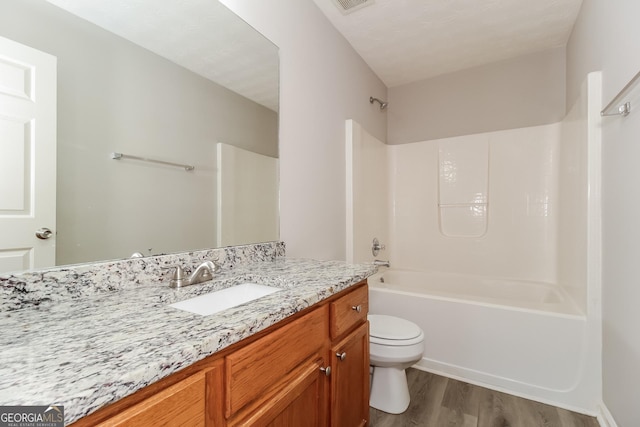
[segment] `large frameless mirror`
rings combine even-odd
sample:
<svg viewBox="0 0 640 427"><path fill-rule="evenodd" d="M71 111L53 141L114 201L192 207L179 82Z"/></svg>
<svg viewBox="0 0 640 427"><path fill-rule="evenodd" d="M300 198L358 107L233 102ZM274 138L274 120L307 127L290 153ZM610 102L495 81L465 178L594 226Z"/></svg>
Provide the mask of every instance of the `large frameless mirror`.
<svg viewBox="0 0 640 427"><path fill-rule="evenodd" d="M180 2L169 0L108 1L66 0L0 0L0 36L56 56L57 60L57 154L57 171L54 242L56 266L128 257L137 252L143 256L273 240L278 240L278 48L220 3L211 0Z"/></svg>

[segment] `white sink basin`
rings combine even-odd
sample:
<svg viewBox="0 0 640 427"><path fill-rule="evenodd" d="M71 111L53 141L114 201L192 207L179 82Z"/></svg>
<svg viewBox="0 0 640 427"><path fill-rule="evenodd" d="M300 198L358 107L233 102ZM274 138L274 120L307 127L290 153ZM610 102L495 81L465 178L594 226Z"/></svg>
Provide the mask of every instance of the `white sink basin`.
<svg viewBox="0 0 640 427"><path fill-rule="evenodd" d="M278 288L252 283L243 283L219 291L213 292L186 300L172 304L169 306L200 315L210 315L229 308L254 300L281 290Z"/></svg>

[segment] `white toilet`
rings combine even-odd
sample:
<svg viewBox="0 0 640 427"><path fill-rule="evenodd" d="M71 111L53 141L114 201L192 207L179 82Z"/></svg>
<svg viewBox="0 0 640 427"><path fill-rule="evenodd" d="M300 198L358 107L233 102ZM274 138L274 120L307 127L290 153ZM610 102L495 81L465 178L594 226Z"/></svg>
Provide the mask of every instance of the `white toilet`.
<svg viewBox="0 0 640 427"><path fill-rule="evenodd" d="M417 325L407 320L392 316L372 314L367 317L370 323L370 363L374 368L370 396L370 406L388 413L397 414L404 412L409 407L410 399L405 370L420 360L424 350L424 333Z"/></svg>

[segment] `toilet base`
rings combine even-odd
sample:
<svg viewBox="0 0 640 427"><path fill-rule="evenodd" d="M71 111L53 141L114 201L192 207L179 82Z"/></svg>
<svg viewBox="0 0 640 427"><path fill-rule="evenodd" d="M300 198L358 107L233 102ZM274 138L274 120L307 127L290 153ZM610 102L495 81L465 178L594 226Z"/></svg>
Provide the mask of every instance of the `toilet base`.
<svg viewBox="0 0 640 427"><path fill-rule="evenodd" d="M373 377L370 396L370 406L376 409L392 414L399 414L406 411L410 402L410 398L405 369L401 369L396 367L384 367L374 366Z"/></svg>

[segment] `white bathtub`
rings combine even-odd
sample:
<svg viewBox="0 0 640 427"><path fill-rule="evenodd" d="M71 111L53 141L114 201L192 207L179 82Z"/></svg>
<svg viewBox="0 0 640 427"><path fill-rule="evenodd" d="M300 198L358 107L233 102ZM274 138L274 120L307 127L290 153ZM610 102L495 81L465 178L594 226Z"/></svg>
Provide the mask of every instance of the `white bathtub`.
<svg viewBox="0 0 640 427"><path fill-rule="evenodd" d="M589 413L593 407L592 396L592 385L584 374L591 361L587 348L589 337L586 318L576 307L568 295L559 287L541 283L498 280L425 272L389 270L369 277L370 301L370 313L392 315L408 319L419 325L425 333L425 352L423 358L415 367L582 412Z"/></svg>
<svg viewBox="0 0 640 427"><path fill-rule="evenodd" d="M573 315L582 315L569 295L561 288L550 284L516 280L494 279L471 276L402 270L388 270L370 278L368 283L379 289L385 289L400 293L413 294L427 294L433 297L458 300L476 303L490 304Z"/></svg>

